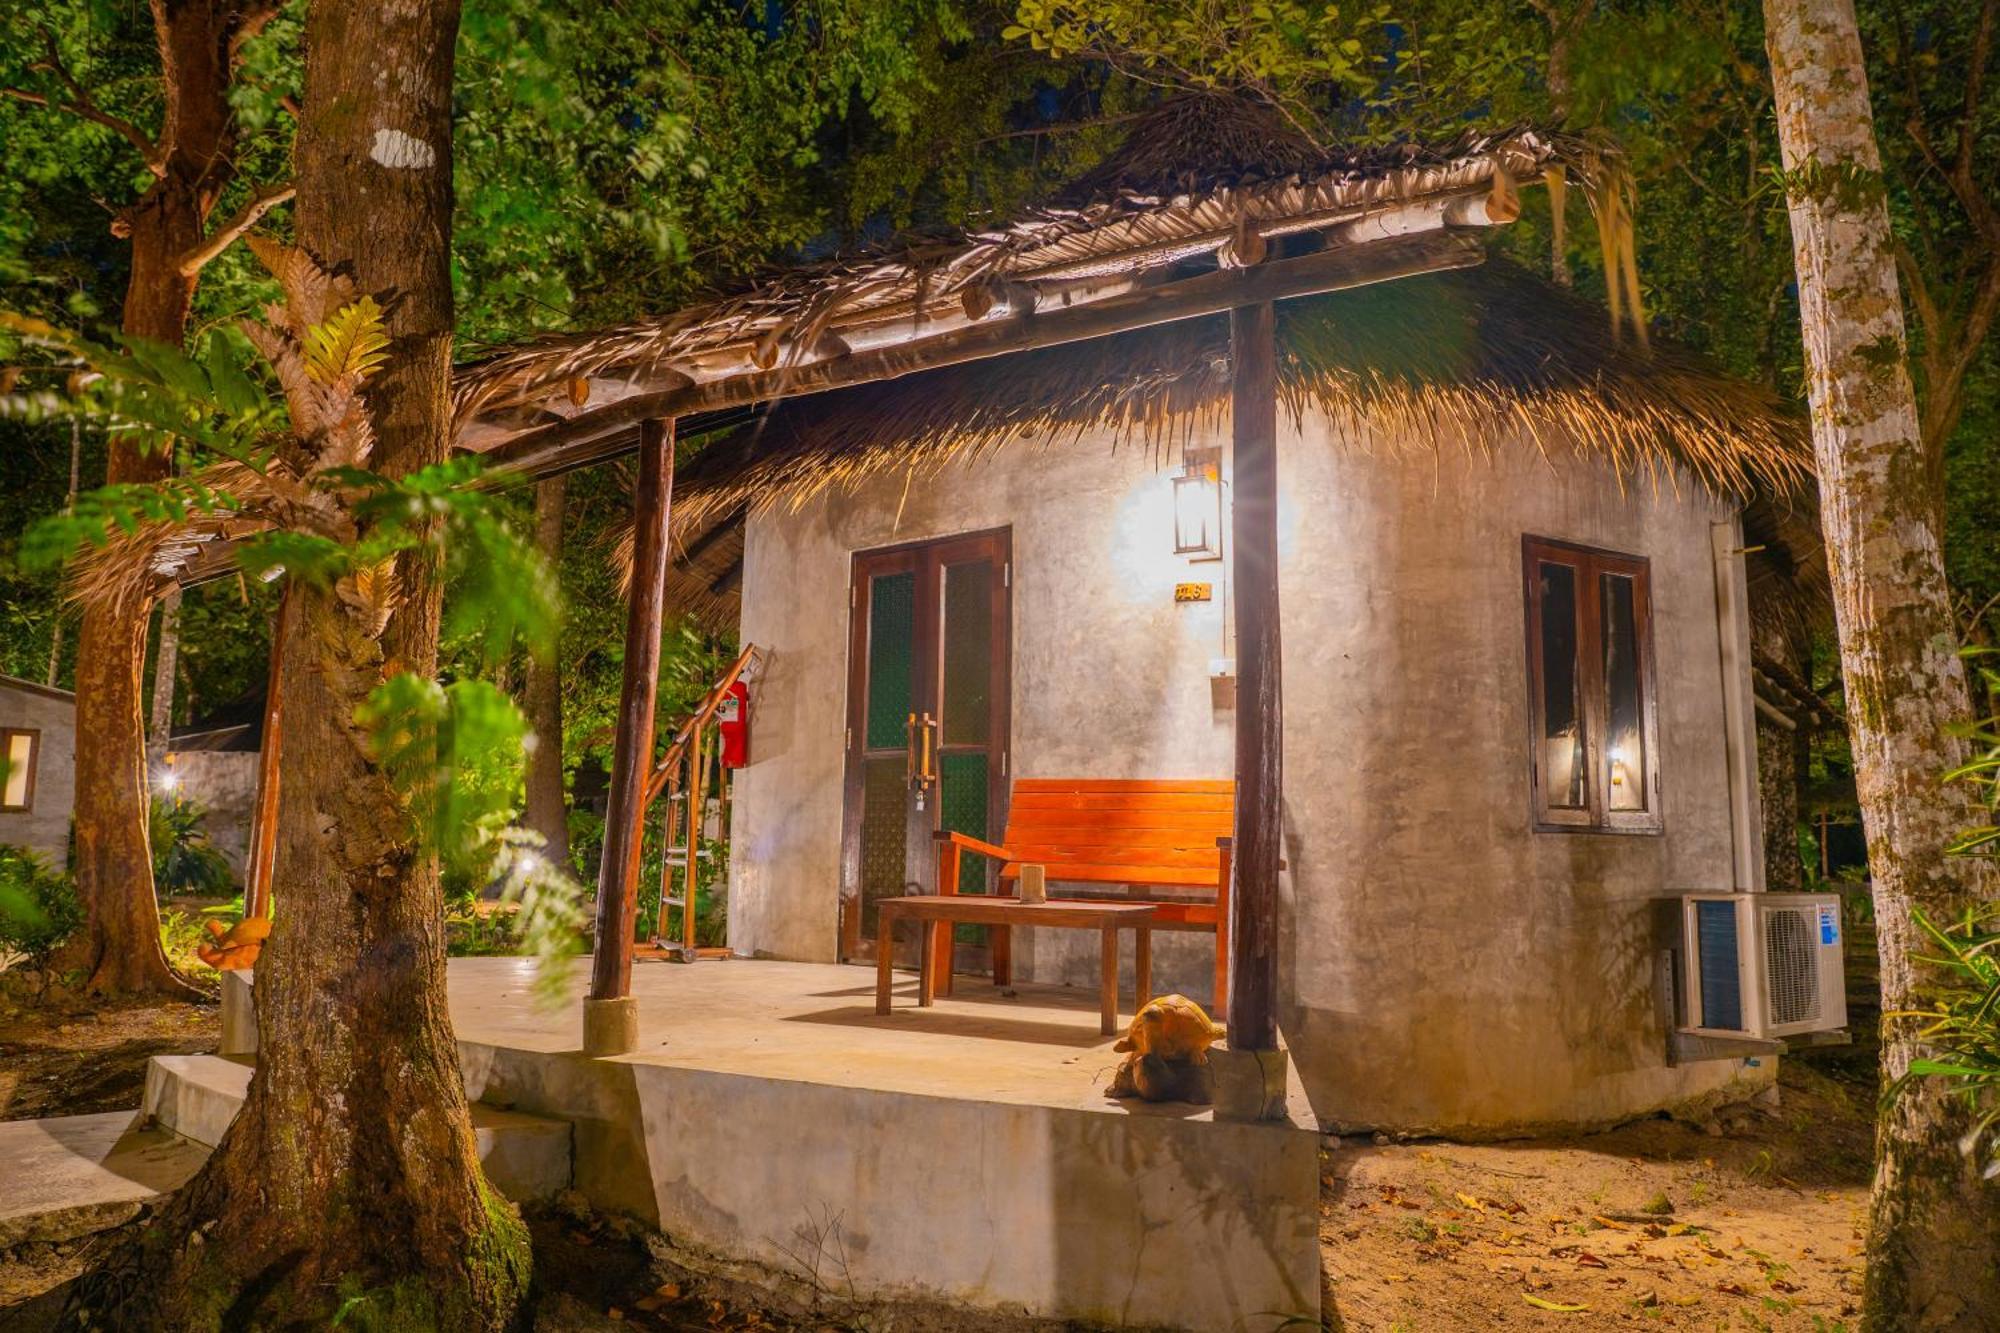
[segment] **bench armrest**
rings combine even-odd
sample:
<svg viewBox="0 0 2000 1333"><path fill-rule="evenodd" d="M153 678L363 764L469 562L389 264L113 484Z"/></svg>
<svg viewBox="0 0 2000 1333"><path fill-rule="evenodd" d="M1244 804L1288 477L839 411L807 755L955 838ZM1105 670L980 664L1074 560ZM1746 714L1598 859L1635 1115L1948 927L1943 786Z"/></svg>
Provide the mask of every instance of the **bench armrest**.
<svg viewBox="0 0 2000 1333"><path fill-rule="evenodd" d="M1215 841L1219 851L1226 853L1233 851L1233 836L1218 836ZM1284 871L1289 869L1287 860L1281 859L1278 863L1278 870Z"/></svg>
<svg viewBox="0 0 2000 1333"><path fill-rule="evenodd" d="M977 839L961 833L938 829L933 836L938 844L947 844L1004 861L1015 859L1012 853L1000 846Z"/></svg>

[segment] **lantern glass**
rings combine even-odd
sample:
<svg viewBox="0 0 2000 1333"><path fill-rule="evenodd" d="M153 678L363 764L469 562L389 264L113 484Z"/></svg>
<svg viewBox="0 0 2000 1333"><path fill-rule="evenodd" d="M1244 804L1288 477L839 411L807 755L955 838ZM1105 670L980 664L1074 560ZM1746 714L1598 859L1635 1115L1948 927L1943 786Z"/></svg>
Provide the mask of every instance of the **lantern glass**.
<svg viewBox="0 0 2000 1333"><path fill-rule="evenodd" d="M1196 561L1221 559L1221 490L1218 461L1211 458L1189 457L1182 474L1173 479L1175 553Z"/></svg>

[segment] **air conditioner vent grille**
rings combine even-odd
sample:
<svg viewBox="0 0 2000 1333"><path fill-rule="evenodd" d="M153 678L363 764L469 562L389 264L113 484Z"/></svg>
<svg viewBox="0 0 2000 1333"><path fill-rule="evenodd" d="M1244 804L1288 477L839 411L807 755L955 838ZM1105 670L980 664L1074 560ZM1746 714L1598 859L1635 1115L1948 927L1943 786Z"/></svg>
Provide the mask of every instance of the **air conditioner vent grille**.
<svg viewBox="0 0 2000 1333"><path fill-rule="evenodd" d="M1764 914L1765 945L1771 1022L1779 1026L1817 1020L1820 1013L1819 977L1811 916L1807 909L1788 907L1767 910Z"/></svg>

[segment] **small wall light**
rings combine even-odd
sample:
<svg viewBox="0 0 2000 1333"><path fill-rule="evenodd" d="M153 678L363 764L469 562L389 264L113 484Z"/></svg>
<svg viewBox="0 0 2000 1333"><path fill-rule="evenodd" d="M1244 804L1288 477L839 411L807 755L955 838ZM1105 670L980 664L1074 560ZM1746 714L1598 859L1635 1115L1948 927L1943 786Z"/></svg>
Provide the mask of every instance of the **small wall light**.
<svg viewBox="0 0 2000 1333"><path fill-rule="evenodd" d="M1184 450L1183 473L1173 479L1175 553L1196 561L1220 559L1222 554L1221 453L1220 449Z"/></svg>

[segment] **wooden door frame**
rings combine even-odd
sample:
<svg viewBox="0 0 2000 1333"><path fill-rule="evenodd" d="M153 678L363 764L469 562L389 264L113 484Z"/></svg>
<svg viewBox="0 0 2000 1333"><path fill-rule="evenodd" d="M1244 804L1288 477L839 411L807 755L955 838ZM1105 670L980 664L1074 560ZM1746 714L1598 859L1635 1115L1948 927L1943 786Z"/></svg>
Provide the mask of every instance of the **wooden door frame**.
<svg viewBox="0 0 2000 1333"><path fill-rule="evenodd" d="M853 551L849 568L849 619L843 762L841 847L836 956L844 960L855 956L860 942L860 842L864 772L869 613L862 591L865 579L906 568L917 575L918 593L914 632L918 652L927 647L940 655L934 669L913 672L911 704L916 711L935 711L938 700L930 696L941 688L942 641L940 623L943 559L934 561L940 575L932 596L923 595L930 555L956 545L986 545L1003 575L993 606L992 645L997 668L990 706L989 733L1000 762L988 765L988 830L1005 825L1011 766L1012 615L1012 527L1002 525ZM940 806L933 804L933 827Z"/></svg>

